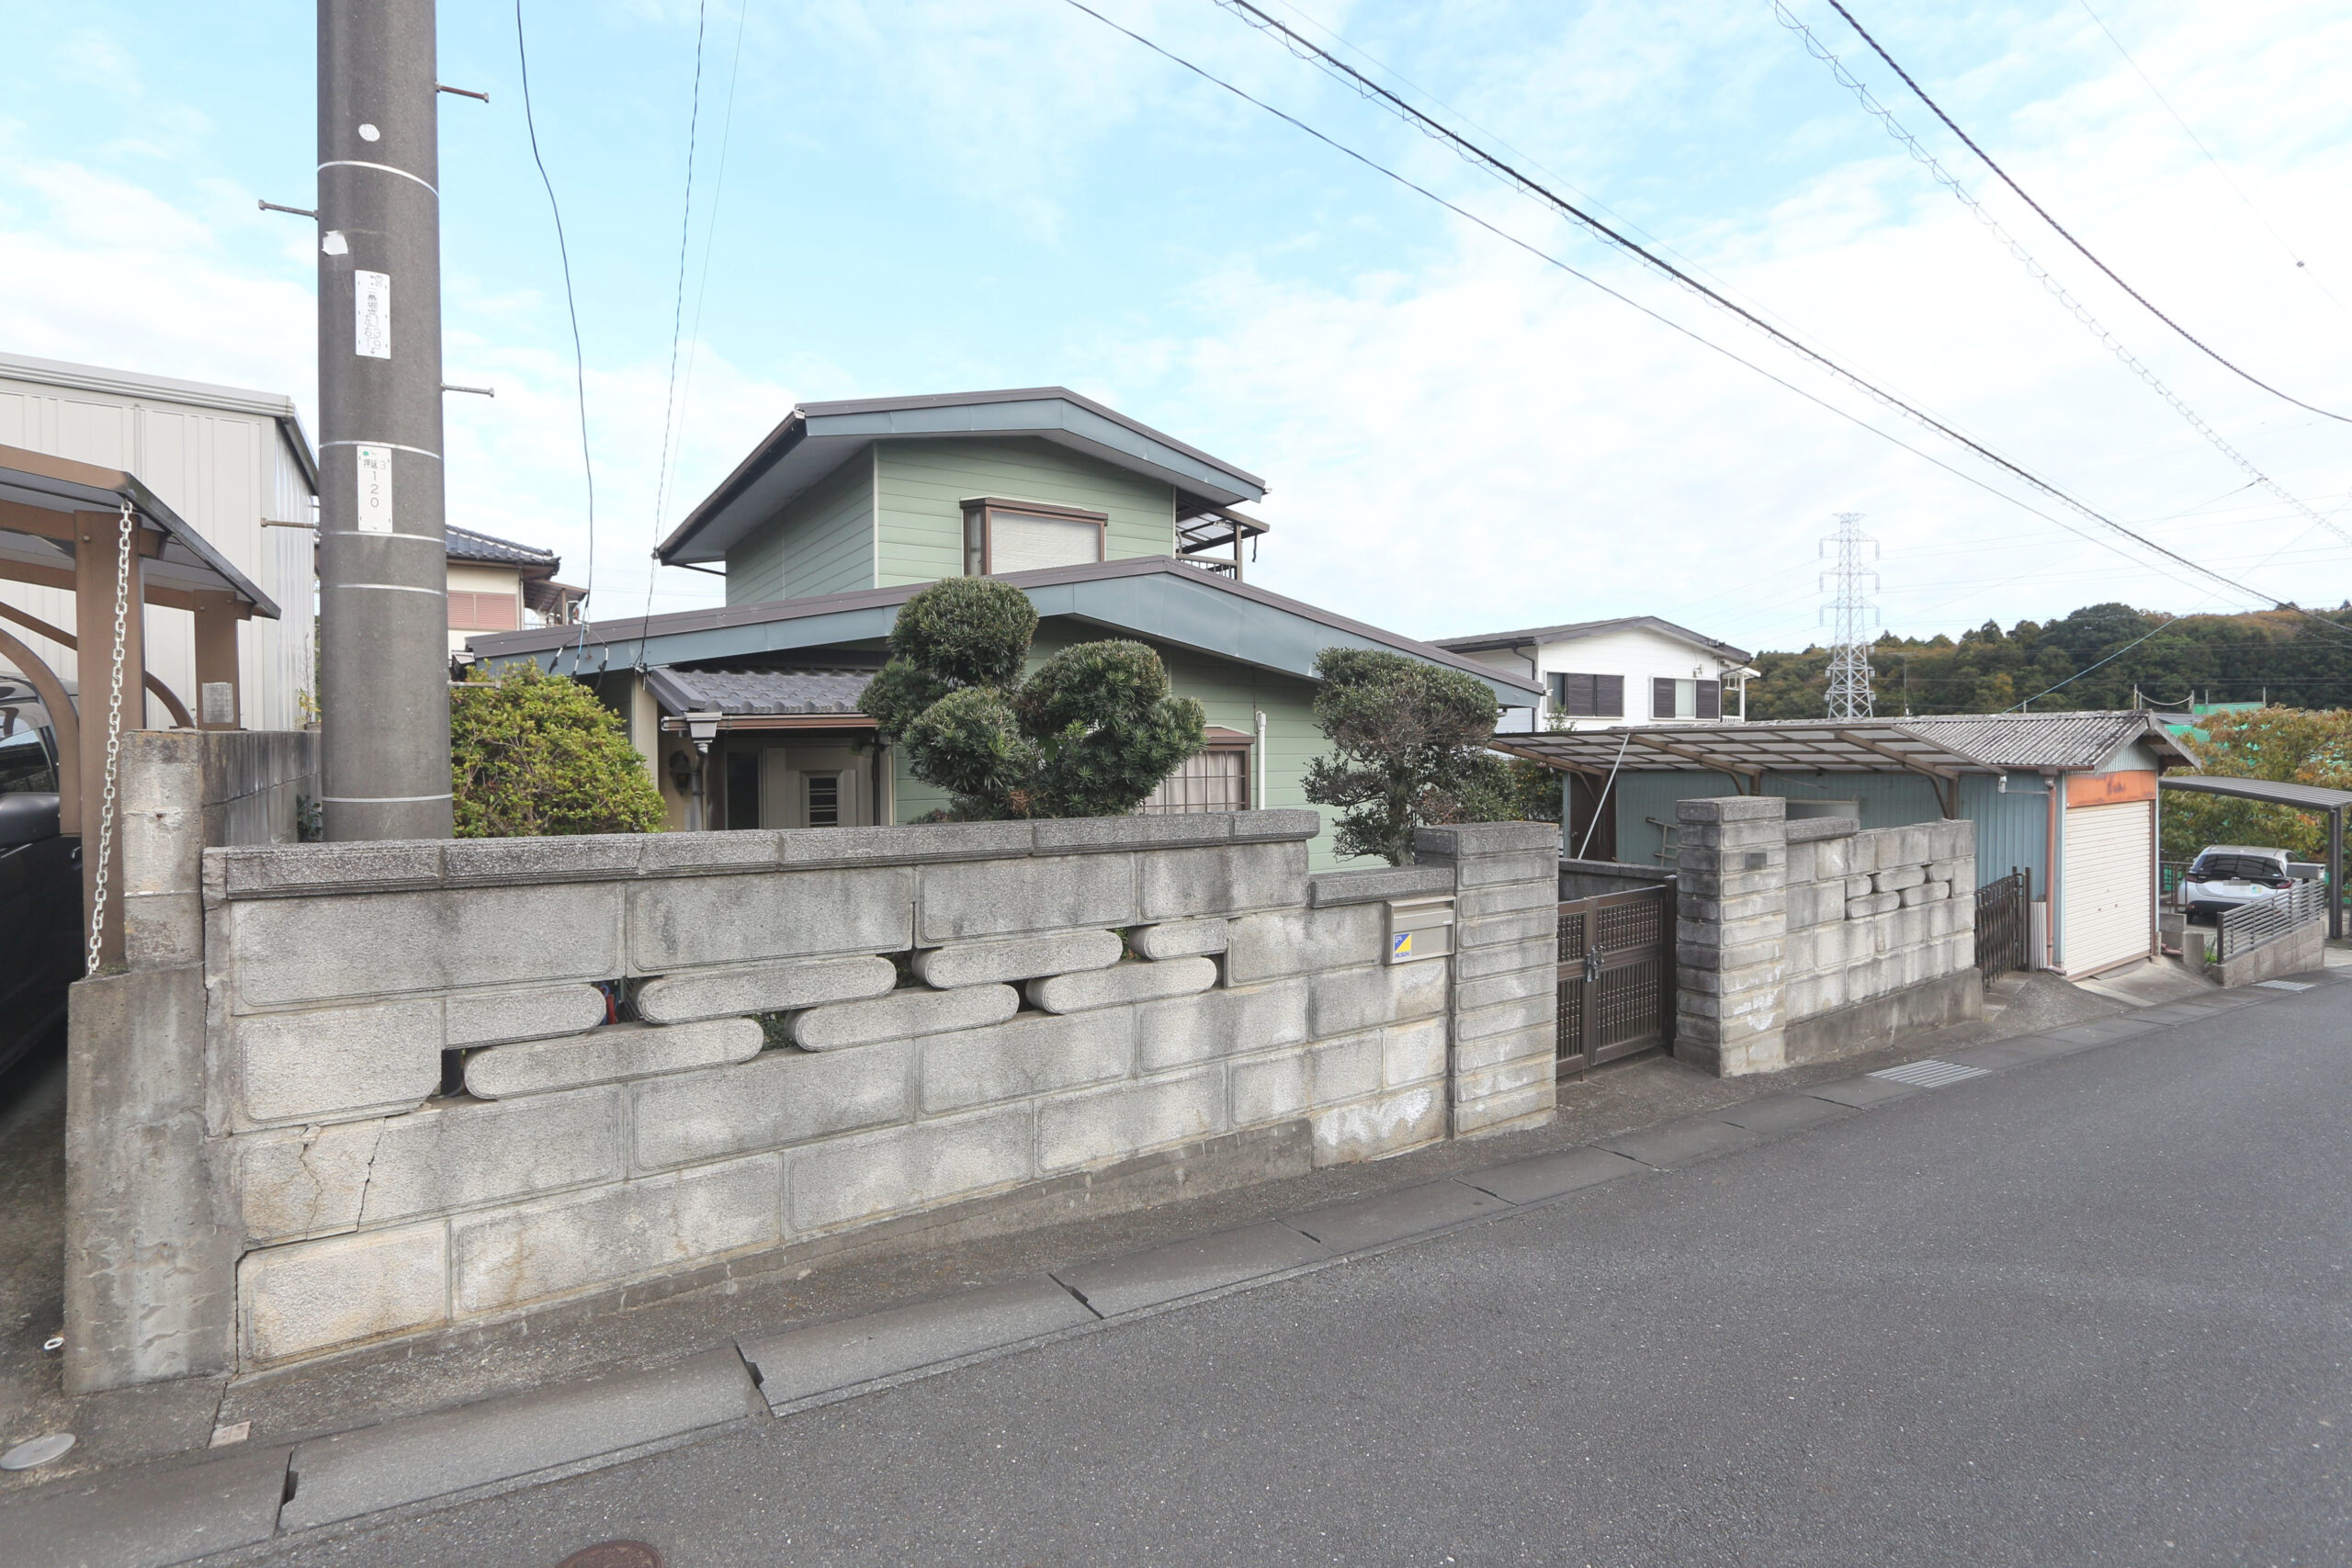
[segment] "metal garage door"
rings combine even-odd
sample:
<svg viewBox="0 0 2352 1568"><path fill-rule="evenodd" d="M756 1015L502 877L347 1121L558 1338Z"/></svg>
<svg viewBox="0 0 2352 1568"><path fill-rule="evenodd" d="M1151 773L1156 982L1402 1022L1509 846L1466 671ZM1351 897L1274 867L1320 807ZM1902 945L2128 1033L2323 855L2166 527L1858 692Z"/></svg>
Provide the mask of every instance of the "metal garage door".
<svg viewBox="0 0 2352 1568"><path fill-rule="evenodd" d="M2090 807L2070 807L2064 814L2063 879L2060 884L2060 961L2069 976L2087 974L2149 953L2153 918L2154 805L2135 802Z"/></svg>

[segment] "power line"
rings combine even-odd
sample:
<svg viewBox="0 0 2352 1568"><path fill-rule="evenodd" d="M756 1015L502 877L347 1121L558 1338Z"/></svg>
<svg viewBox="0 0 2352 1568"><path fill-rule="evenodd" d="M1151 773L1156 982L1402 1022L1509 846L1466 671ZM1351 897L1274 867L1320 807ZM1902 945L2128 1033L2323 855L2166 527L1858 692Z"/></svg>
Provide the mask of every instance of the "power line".
<svg viewBox="0 0 2352 1568"><path fill-rule="evenodd" d="M2029 195L1978 143L1967 135L1858 21L1839 0L1827 2L1948 129L1973 152L1988 168L2054 231L2102 273L2183 339L2240 378L2285 400L2315 414L2352 424L2352 417L2333 412L2294 398L2233 364L2188 331L2125 281Z"/></svg>
<svg viewBox="0 0 2352 1568"><path fill-rule="evenodd" d="M1696 294L1744 321L1874 400L1964 447L2103 527L2256 602L2278 600L2140 535L1791 335L1606 225L1431 118L1245 0L1216 0L1255 28L1280 35L1292 49L1453 151ZM1185 59L1091 9L1080 0L1066 3L1193 73L1294 126L1308 135L1715 351L1931 462L1939 461L1639 303L1589 276ZM2021 507L2024 503L1939 461L1937 465ZM2079 534L2083 532L2030 506L2023 508Z"/></svg>
<svg viewBox="0 0 2352 1568"><path fill-rule="evenodd" d="M2352 315L2315 273L2311 271L2296 250L2258 209L2248 195L2148 74L2086 0L2077 0L2083 11L2087 14L2120 56L2239 198L2290 260L2337 309Z"/></svg>
<svg viewBox="0 0 2352 1568"><path fill-rule="evenodd" d="M683 455L686 428L690 419L695 375L698 355L700 329L711 263L715 251L715 237L725 187L724 179L731 141L731 123L741 62L742 40L748 18L749 0L739 3L738 28L730 56L727 101L722 121L721 140L706 225L705 253L698 278L695 330L687 335L685 374L680 398L678 445Z"/></svg>
<svg viewBox="0 0 2352 1568"><path fill-rule="evenodd" d="M683 323L684 288L690 235L694 168L698 126L707 0L699 0L684 195L682 206L681 234L673 305L673 324L662 443L653 510L653 534L658 550L670 459L672 426L678 377L679 343ZM644 615L650 616L657 566L649 565ZM639 665L643 662L643 638L639 640Z"/></svg>
<svg viewBox="0 0 2352 1568"><path fill-rule="evenodd" d="M1798 35L1809 53L1827 65L1834 75L1903 147L1962 203L2085 328L2240 470L2318 525L2324 526L2352 545L2352 535L2338 527L2270 478L2228 441L2093 316L1899 121L1781 0L1773 0L1774 15L1783 27Z"/></svg>
<svg viewBox="0 0 2352 1568"><path fill-rule="evenodd" d="M560 205L539 148L533 114L525 36L522 0L515 0L514 14L522 89L530 148L548 198L555 224L575 356L575 380L587 504L588 568L581 602L583 607L593 594L595 568L594 537L594 490L584 388L584 358L577 314L576 300ZM586 619L583 615L582 648L584 643Z"/></svg>

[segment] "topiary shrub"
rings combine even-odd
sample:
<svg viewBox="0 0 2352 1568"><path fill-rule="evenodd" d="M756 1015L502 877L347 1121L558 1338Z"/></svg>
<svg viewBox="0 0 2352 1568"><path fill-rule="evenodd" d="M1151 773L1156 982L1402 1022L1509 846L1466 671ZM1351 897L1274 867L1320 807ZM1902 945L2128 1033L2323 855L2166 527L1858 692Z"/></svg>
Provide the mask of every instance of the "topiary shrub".
<svg viewBox="0 0 2352 1568"><path fill-rule="evenodd" d="M1020 672L1038 621L1034 606L1021 590L989 578L947 579L912 596L900 610L889 639L890 657L861 700L885 741L903 747L914 776L950 792L954 801L946 815L959 820L1123 815L1135 809L1184 760L1204 745L1204 714L1198 702L1171 695L1164 666L1155 651L1138 642L1112 640L1082 644L1055 654L1024 680Z"/></svg>
<svg viewBox="0 0 2352 1568"><path fill-rule="evenodd" d="M1308 801L1343 808L1335 822L1334 846L1340 855L1378 855L1397 865L1412 861L1414 829L1420 826L1513 817L1510 775L1501 759L1483 750L1493 732L1498 708L1491 688L1475 677L1393 652L1329 647L1318 654L1315 670L1322 683L1314 701L1314 719L1332 744L1331 752L1310 762L1304 789Z"/></svg>
<svg viewBox="0 0 2352 1568"><path fill-rule="evenodd" d="M451 739L455 832L458 837L499 837L658 831L666 815L658 789L616 715L602 705L586 687L525 663L492 680L469 680L450 690Z"/></svg>

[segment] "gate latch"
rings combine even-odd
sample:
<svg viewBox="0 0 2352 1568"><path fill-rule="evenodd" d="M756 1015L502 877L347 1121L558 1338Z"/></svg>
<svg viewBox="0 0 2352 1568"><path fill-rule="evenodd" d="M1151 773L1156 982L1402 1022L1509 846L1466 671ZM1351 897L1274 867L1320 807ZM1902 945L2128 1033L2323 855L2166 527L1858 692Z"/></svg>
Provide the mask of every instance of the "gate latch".
<svg viewBox="0 0 2352 1568"><path fill-rule="evenodd" d="M1584 979L1587 984L1597 984L1600 977L1603 960L1603 947L1596 943L1587 949L1584 958Z"/></svg>

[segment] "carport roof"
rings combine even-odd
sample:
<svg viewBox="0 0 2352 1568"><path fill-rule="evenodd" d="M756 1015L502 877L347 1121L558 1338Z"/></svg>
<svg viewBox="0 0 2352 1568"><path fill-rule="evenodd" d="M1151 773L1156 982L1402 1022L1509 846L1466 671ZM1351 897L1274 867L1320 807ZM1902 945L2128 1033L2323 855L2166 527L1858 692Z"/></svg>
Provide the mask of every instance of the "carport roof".
<svg viewBox="0 0 2352 1568"><path fill-rule="evenodd" d="M2290 782L2209 775L2160 779L2163 789L2238 797L2283 806L2301 810L2332 812L2352 805L2352 792Z"/></svg>
<svg viewBox="0 0 2352 1568"><path fill-rule="evenodd" d="M2134 711L2000 715L1852 720L1758 721L1703 726L1641 726L1496 737L1492 748L1571 772L1713 772L1751 775L1792 772L1884 772L1895 768L1941 775L2001 773L2015 769L2058 772L2097 771L2133 741L2140 741L2165 761L2194 765L2194 759L2148 714Z"/></svg>
<svg viewBox="0 0 2352 1568"><path fill-rule="evenodd" d="M74 591L74 551L69 520L74 513L114 513L127 504L142 526L160 537L142 548L141 574L147 599L185 608L178 596L198 592L227 592L259 616L278 618L279 607L210 543L134 476L125 472L0 445L0 576Z"/></svg>

